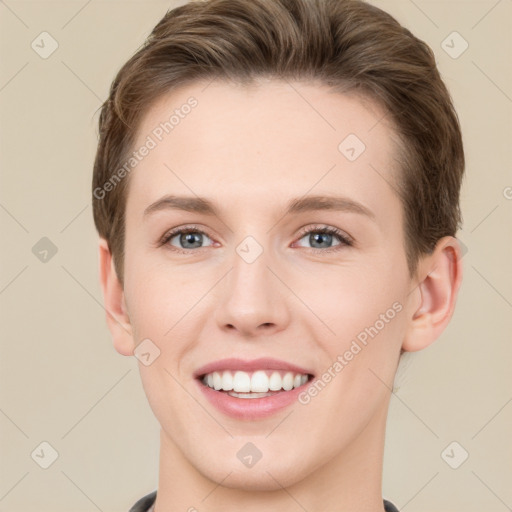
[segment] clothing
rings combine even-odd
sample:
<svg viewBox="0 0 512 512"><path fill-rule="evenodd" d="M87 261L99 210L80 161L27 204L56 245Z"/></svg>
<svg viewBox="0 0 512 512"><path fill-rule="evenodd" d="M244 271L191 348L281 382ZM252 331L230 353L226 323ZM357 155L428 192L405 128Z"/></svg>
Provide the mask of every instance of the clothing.
<svg viewBox="0 0 512 512"><path fill-rule="evenodd" d="M157 490L145 496L136 502L128 512L153 512L153 505L156 499ZM386 500L383 500L385 512L399 512L397 508L390 502Z"/></svg>

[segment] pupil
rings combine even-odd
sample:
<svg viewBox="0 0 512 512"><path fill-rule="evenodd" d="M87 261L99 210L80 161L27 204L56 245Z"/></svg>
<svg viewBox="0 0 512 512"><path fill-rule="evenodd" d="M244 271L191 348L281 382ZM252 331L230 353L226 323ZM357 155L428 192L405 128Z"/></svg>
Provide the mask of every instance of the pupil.
<svg viewBox="0 0 512 512"><path fill-rule="evenodd" d="M181 240L184 245L189 242L193 244L194 240L194 237L198 237L202 236L201 234L197 233L198 234L191 233L187 233L183 235ZM201 239L199 239L199 247L201 244Z"/></svg>
<svg viewBox="0 0 512 512"><path fill-rule="evenodd" d="M323 237L326 237L327 241L330 241L330 238L332 238L332 235L327 233L319 233L312 235L316 242L317 242L319 237L320 239L320 244L322 243Z"/></svg>

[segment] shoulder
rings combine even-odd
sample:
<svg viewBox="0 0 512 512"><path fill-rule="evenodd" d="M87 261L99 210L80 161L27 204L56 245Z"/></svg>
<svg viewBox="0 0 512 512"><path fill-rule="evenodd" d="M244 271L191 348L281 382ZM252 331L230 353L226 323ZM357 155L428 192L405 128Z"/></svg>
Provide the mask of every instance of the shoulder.
<svg viewBox="0 0 512 512"><path fill-rule="evenodd" d="M156 500L156 495L157 491L156 490L151 493L145 496L140 499L130 508L128 512L146 512Z"/></svg>

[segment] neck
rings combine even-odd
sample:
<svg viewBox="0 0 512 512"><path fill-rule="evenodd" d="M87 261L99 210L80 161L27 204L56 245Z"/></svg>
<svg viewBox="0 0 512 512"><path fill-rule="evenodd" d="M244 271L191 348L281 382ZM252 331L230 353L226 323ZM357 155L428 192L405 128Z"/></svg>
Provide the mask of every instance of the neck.
<svg viewBox="0 0 512 512"><path fill-rule="evenodd" d="M330 510L338 512L384 512L381 483L387 408L387 402L377 415L373 417L363 431L350 444L330 458L326 455L326 462L312 470L300 479L294 479L292 484L284 486L279 483L286 471L293 473L293 468L280 469L278 465L273 465L271 471L260 468L260 474L253 476L259 482L251 484L254 491L230 478L237 472L236 468L226 468L223 478L215 482L196 469L169 436L161 429L159 480L154 512L173 512L177 511L198 512L259 512L263 509L285 512L295 512L300 509L307 510ZM273 462L280 458L277 452ZM298 454L297 463L303 458ZM250 470L256 470L257 465Z"/></svg>

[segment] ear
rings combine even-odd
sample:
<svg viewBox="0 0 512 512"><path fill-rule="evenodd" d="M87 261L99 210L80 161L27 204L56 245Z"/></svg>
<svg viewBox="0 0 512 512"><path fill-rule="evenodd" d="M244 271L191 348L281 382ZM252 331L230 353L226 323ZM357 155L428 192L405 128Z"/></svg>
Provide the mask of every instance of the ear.
<svg viewBox="0 0 512 512"><path fill-rule="evenodd" d="M116 351L123 355L133 355L134 346L132 328L128 314L123 290L114 267L112 256L107 242L104 238L100 238L99 243L99 267L100 281L103 293L107 324L113 339L113 344Z"/></svg>
<svg viewBox="0 0 512 512"><path fill-rule="evenodd" d="M402 346L402 351L411 352L421 350L435 341L447 326L454 312L458 292L462 279L462 251L457 239L451 236L446 236L439 240L433 252L422 260L419 265L418 275L420 279L417 285L411 293L413 306L408 328Z"/></svg>

